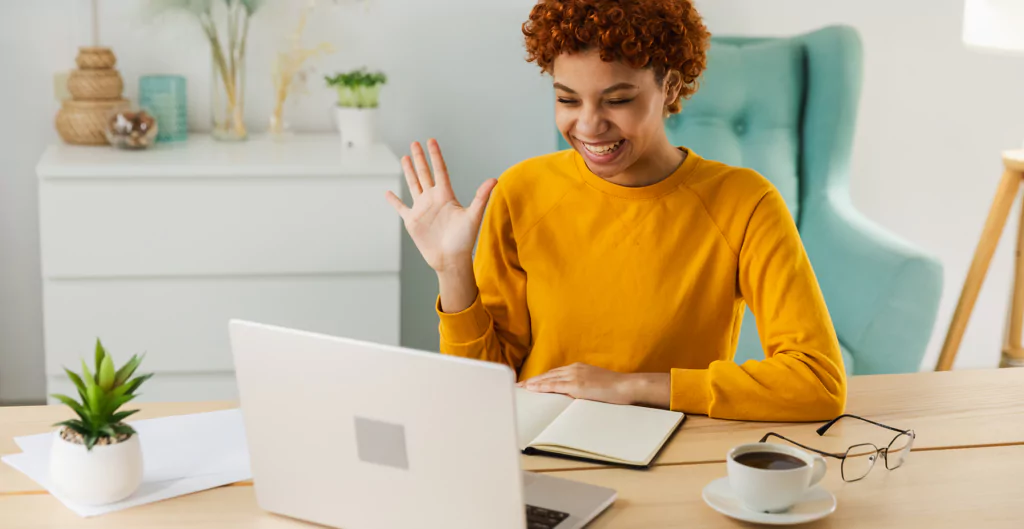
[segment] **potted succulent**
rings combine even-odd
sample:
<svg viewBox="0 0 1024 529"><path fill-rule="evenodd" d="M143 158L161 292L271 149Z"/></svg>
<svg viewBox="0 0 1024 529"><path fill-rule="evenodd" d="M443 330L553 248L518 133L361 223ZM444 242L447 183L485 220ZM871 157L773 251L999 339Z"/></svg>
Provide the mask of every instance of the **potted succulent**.
<svg viewBox="0 0 1024 529"><path fill-rule="evenodd" d="M122 421L139 410L121 411L121 407L136 397L136 390L153 374L146 374L132 378L143 358L135 355L118 370L98 339L96 343L94 373L82 360L82 375L77 374L65 368L67 375L76 387L80 401L61 394L51 395L73 410L77 417L53 425L62 427L55 434L50 456L50 477L52 484L59 493L70 501L86 505L100 505L118 501L132 495L141 483L143 468L141 448L135 430Z"/></svg>
<svg viewBox="0 0 1024 529"><path fill-rule="evenodd" d="M376 139L376 130L377 110L380 90L386 82L386 76L381 72L367 72L365 67L357 70L325 77L327 85L335 89L338 95L337 105L335 109L336 122L344 145L348 147L362 148L371 145Z"/></svg>

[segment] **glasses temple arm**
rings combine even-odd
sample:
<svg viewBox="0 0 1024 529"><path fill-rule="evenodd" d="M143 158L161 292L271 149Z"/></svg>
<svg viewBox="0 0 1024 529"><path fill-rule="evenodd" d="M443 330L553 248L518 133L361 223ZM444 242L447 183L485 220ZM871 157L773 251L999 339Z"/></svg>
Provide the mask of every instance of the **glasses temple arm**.
<svg viewBox="0 0 1024 529"><path fill-rule="evenodd" d="M773 436L800 447L813 452L826 456L842 460L846 455L839 455L812 448L782 436L773 432L769 432L761 438L760 442L764 443L768 438Z"/></svg>
<svg viewBox="0 0 1024 529"><path fill-rule="evenodd" d="M828 429L841 419L845 417L848 417L867 422L874 425L900 433L908 433L910 430L903 430L879 423L875 421L851 414L842 414L817 429L816 431L819 436L824 435Z"/></svg>

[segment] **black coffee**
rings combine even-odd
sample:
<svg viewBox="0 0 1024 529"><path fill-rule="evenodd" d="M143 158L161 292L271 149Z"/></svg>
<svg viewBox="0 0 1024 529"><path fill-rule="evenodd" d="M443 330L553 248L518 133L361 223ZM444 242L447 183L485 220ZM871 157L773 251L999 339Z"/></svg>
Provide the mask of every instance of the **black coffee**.
<svg viewBox="0 0 1024 529"><path fill-rule="evenodd" d="M802 467L806 465L805 461L797 457L787 454L776 452L766 452L747 452L734 457L735 461L744 465L759 469L776 470L788 470Z"/></svg>

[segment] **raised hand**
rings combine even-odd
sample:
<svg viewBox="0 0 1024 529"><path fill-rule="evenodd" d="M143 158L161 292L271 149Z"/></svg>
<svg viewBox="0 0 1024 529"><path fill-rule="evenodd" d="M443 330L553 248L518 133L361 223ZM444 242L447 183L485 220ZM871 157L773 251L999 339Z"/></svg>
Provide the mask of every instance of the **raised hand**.
<svg viewBox="0 0 1024 529"><path fill-rule="evenodd" d="M487 202L497 180L490 178L479 187L471 204L467 208L461 205L454 194L444 160L437 142L433 138L427 143L433 169L433 175L418 141L411 144L412 157L404 155L401 162L413 204L411 208L407 206L390 190L385 197L402 218L406 229L425 260L439 274L454 272L457 267L471 267L472 253Z"/></svg>

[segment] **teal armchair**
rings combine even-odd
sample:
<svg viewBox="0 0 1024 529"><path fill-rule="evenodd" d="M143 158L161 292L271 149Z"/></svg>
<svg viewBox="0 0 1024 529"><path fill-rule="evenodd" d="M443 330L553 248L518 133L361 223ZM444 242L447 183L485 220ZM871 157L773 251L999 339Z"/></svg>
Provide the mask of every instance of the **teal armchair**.
<svg viewBox="0 0 1024 529"><path fill-rule="evenodd" d="M687 146L703 157L758 170L780 190L794 216L835 325L849 374L901 373L918 370L935 322L942 286L942 265L934 258L870 222L852 207L849 193L850 159L861 83L862 55L858 34L850 27L832 27L790 38L714 38L699 92L685 105L682 113L668 119L665 126L672 144ZM754 319L748 308L735 359L764 358ZM559 148L569 148L560 137Z"/></svg>

